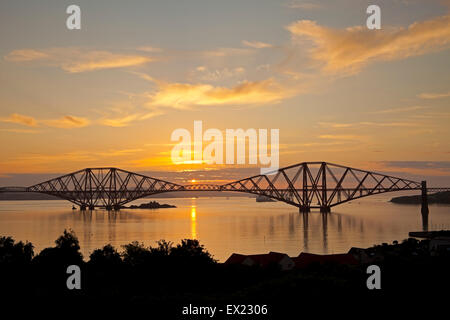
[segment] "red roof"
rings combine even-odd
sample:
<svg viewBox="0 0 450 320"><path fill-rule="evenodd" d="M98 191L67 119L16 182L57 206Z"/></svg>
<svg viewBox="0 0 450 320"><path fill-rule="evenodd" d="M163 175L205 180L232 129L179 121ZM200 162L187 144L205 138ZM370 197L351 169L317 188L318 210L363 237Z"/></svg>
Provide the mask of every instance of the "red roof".
<svg viewBox="0 0 450 320"><path fill-rule="evenodd" d="M283 253L274 252L270 252L267 254L248 255L247 257L251 258L256 264L258 264L263 267L273 264L279 263L283 258L287 256L287 255Z"/></svg>
<svg viewBox="0 0 450 320"><path fill-rule="evenodd" d="M241 264L247 257L246 255L238 254L237 253L233 253L225 262L224 264Z"/></svg>
<svg viewBox="0 0 450 320"><path fill-rule="evenodd" d="M328 263L333 263L349 265L355 265L359 263L352 254L342 254L320 255L308 253L304 253L302 252L299 256L291 259L295 262L297 268L302 268L307 266L312 263L321 263L319 264Z"/></svg>
<svg viewBox="0 0 450 320"><path fill-rule="evenodd" d="M283 258L287 256L287 255L283 253L274 252L270 252L267 254L243 255L241 254L233 253L225 262L225 264L242 264L243 261L247 258L251 259L254 263L263 267L273 264L279 263Z"/></svg>

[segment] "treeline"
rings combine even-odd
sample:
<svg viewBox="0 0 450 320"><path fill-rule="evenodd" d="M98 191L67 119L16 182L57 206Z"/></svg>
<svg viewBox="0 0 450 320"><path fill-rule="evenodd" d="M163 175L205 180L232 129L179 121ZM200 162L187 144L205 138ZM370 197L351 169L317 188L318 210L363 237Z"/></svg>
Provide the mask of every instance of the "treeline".
<svg viewBox="0 0 450 320"><path fill-rule="evenodd" d="M431 257L425 249L425 242L405 241L399 244L374 247L375 252L381 253L386 257L379 265L381 269L381 290L368 290L366 284L368 276L365 265L352 266L332 264L314 264L302 270L282 271L276 267L270 268L248 267L240 265L225 265L218 263L206 249L196 240L186 239L177 244L161 240L154 246L147 247L140 242L133 242L124 246L120 252L110 244L93 251L87 259L83 259L77 237L72 231L64 231L52 247L44 249L35 256L32 243L17 242L10 237L0 237L0 301L6 304L14 302L34 302L38 305L45 305L49 301L60 306L68 304L91 308L107 305L110 311L120 307L151 308L152 313L172 314L161 319L179 318L181 308L187 304L218 305L229 303L268 304L271 315L291 314L297 310L300 300L304 311L323 302L341 303L358 302L384 303L394 300L399 296L414 298L418 293L426 292L425 299L450 286L449 255ZM81 290L69 290L65 283L69 276L66 271L69 265L78 265L81 270Z"/></svg>

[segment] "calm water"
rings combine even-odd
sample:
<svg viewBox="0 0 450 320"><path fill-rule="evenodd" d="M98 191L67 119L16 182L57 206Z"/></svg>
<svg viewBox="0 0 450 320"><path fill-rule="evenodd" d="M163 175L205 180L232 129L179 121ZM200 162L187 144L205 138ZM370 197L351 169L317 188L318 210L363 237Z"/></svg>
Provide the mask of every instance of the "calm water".
<svg viewBox="0 0 450 320"><path fill-rule="evenodd" d="M17 240L27 240L33 243L37 252L53 243L66 227L73 229L79 238L82 251L85 257L94 249L109 243L117 247L135 240L143 242L147 245L154 245L156 240L165 239L176 243L185 238L197 238L218 260L223 261L233 252L252 254L273 251L285 252L292 256L297 256L300 252L325 253L343 253L353 246L368 247L374 244L407 238L409 231L422 231L422 220L419 206L409 205L397 205L387 202L389 195L357 200L334 208L331 214L325 215L315 212L308 214L300 214L297 209L283 203L257 203L251 198L211 198L155 199L161 203L175 204L177 208L152 210L148 209L126 210L111 212L100 210L81 212L77 210L72 211L70 202L64 201L0 201L0 235L11 235ZM430 206L428 230L450 229L450 206L435 206ZM148 199L140 199L136 204L148 202Z"/></svg>

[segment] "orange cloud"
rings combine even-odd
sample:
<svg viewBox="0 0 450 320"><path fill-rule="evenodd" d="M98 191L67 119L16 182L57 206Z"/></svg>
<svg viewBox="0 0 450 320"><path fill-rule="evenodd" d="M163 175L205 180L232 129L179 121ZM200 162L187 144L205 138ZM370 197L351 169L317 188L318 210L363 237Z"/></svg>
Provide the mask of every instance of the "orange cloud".
<svg viewBox="0 0 450 320"><path fill-rule="evenodd" d="M59 128L78 128L87 126L91 122L87 119L68 115L59 119L43 120L42 122L46 124L47 126Z"/></svg>
<svg viewBox="0 0 450 320"><path fill-rule="evenodd" d="M0 118L0 121L3 122L19 124L32 127L37 127L38 125L37 120L32 117L27 116L15 113L14 113L9 116L10 117L4 118Z"/></svg>
<svg viewBox="0 0 450 320"><path fill-rule="evenodd" d="M99 120L100 125L115 127L125 127L131 124L132 122L145 120L162 114L162 112L156 111L149 111L151 112L141 113L137 113L131 114L121 115L110 117L105 117Z"/></svg>
<svg viewBox="0 0 450 320"><path fill-rule="evenodd" d="M50 65L56 66L70 73L76 73L105 69L129 67L143 64L154 60L146 56L138 55L129 55L112 53L107 51L88 51L77 48L53 48L44 50L25 49L12 51L4 57L7 61L20 62L40 61Z"/></svg>
<svg viewBox="0 0 450 320"><path fill-rule="evenodd" d="M5 57L6 60L15 62L19 62L30 61L48 58L50 56L44 52L36 50L30 49L24 49L20 50L17 50L13 51L6 56Z"/></svg>
<svg viewBox="0 0 450 320"><path fill-rule="evenodd" d="M450 92L445 92L443 93L422 93L418 95L419 98L426 99L438 99L443 98L450 97Z"/></svg>
<svg viewBox="0 0 450 320"><path fill-rule="evenodd" d="M255 41L250 41L244 40L242 41L243 45L253 48L259 49L266 48L270 48L274 46L272 45L267 43Z"/></svg>
<svg viewBox="0 0 450 320"><path fill-rule="evenodd" d="M376 61L388 61L426 54L448 48L450 41L450 15L445 15L421 22L416 22L405 28L394 27L381 30L370 30L365 27L359 26L342 29L334 29L318 25L315 21L306 20L298 21L286 27L296 39L312 41L315 46L310 52L311 58L320 63L323 70L328 73L344 72L349 73L356 73L369 63Z"/></svg>
<svg viewBox="0 0 450 320"><path fill-rule="evenodd" d="M217 87L207 84L168 83L157 81L159 89L151 98L150 105L157 106L173 107L181 109L193 106L236 105L265 104L278 102L292 95L291 91L284 88L271 78L266 80L252 82L246 81L232 88L221 87Z"/></svg>
<svg viewBox="0 0 450 320"><path fill-rule="evenodd" d="M13 123L31 127L38 127L40 123L50 127L63 128L75 128L84 127L90 124L89 119L68 115L58 119L38 120L32 117L18 114L14 113L9 116L10 117L4 118L0 118L0 122Z"/></svg>

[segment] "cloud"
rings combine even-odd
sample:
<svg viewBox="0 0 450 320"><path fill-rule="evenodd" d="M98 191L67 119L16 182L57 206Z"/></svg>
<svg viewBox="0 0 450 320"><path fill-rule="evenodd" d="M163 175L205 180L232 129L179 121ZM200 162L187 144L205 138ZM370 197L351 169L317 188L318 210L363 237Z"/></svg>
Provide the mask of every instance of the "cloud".
<svg viewBox="0 0 450 320"><path fill-rule="evenodd" d="M0 131L4 132L21 133L25 133L29 134L33 133L37 133L40 132L36 130L22 129L4 128L0 128Z"/></svg>
<svg viewBox="0 0 450 320"><path fill-rule="evenodd" d="M77 73L97 70L128 67L140 65L155 60L149 57L140 55L118 54L105 51L95 51L83 50L79 48L52 48L43 50L27 49L16 50L11 52L5 56L5 60L15 62L27 62L36 61L58 67L69 73Z"/></svg>
<svg viewBox="0 0 450 320"><path fill-rule="evenodd" d="M10 117L4 118L0 118L1 123L2 122L13 123L27 126L32 127L37 127L38 125L37 120L32 117L27 116L15 113L14 113L9 116Z"/></svg>
<svg viewBox="0 0 450 320"><path fill-rule="evenodd" d="M44 120L41 121L48 126L52 127L61 128L79 128L87 126L91 123L88 119L84 118L68 115L58 119Z"/></svg>
<svg viewBox="0 0 450 320"><path fill-rule="evenodd" d="M400 27L393 27L374 31L362 26L351 27L344 29L334 29L318 25L315 21L307 20L300 20L286 27L292 34L295 39L312 41L315 45L309 52L311 58L317 62L325 73L357 73L367 64L377 61L388 61L426 54L448 48L450 41L450 15L446 15L420 22L415 22L406 28Z"/></svg>
<svg viewBox="0 0 450 320"><path fill-rule="evenodd" d="M208 50L199 52L199 55L200 54L206 57L222 57L235 56L248 55L252 54L256 51L251 49L245 48L219 48L212 50Z"/></svg>
<svg viewBox="0 0 450 320"><path fill-rule="evenodd" d="M128 114L110 117L105 117L99 120L99 122L101 125L113 127L124 127L129 126L132 122L145 120L162 114L162 112L156 111L152 111L150 112L140 113Z"/></svg>
<svg viewBox="0 0 450 320"><path fill-rule="evenodd" d="M287 7L294 9L301 9L308 10L319 9L323 7L321 5L317 3L307 2L291 1L291 2L287 4Z"/></svg>
<svg viewBox="0 0 450 320"><path fill-rule="evenodd" d="M62 128L78 128L87 126L90 122L89 120L84 118L67 115L61 118L57 119L53 119L39 120L32 117L13 113L8 117L4 118L0 118L0 122L13 123L31 127L37 127L41 124L51 127ZM17 130L8 130L14 132L20 132Z"/></svg>
<svg viewBox="0 0 450 320"><path fill-rule="evenodd" d="M322 122L317 123L322 127L331 128L350 128L366 126L383 127L414 127L418 126L418 124L413 122L366 122L344 123Z"/></svg>
<svg viewBox="0 0 450 320"><path fill-rule="evenodd" d="M444 93L422 93L418 95L419 98L424 99L438 99L443 98L450 97L450 92L446 92Z"/></svg>
<svg viewBox="0 0 450 320"><path fill-rule="evenodd" d="M329 134L325 134L319 136L320 139L339 140L361 140L363 137L359 135L341 135Z"/></svg>
<svg viewBox="0 0 450 320"><path fill-rule="evenodd" d="M30 49L23 49L21 50L16 50L11 52L6 56L5 57L6 60L16 62L20 62L37 60L42 59L49 58L49 55L46 53L41 51Z"/></svg>
<svg viewBox="0 0 450 320"><path fill-rule="evenodd" d="M430 107L422 106L411 106L407 107L404 107L387 109L370 112L372 114L382 114L401 113L406 112L420 110L427 109Z"/></svg>
<svg viewBox="0 0 450 320"><path fill-rule="evenodd" d="M245 71L246 70L242 67L230 68L226 68L213 70L209 70L206 66L200 66L196 68L195 74L198 78L199 79L203 81L217 81L221 80L240 76L244 75Z"/></svg>
<svg viewBox="0 0 450 320"><path fill-rule="evenodd" d="M158 86L158 91L152 95L148 105L170 107L184 109L193 106L235 105L265 104L278 102L292 95L291 91L284 88L273 79L267 79L260 81L245 81L231 88L221 87L216 87L209 84L168 83L160 81L157 82Z"/></svg>
<svg viewBox="0 0 450 320"><path fill-rule="evenodd" d="M242 43L244 45L252 48L259 49L266 48L270 48L274 46L272 45L267 43L255 41L251 41L243 40Z"/></svg>
<svg viewBox="0 0 450 320"><path fill-rule="evenodd" d="M147 52L162 52L163 50L162 48L147 46L141 46L143 47L138 47L137 50Z"/></svg>
<svg viewBox="0 0 450 320"><path fill-rule="evenodd" d="M450 161L382 161L381 163L390 167L405 168L429 169L433 168L436 169L443 169L450 170Z"/></svg>

